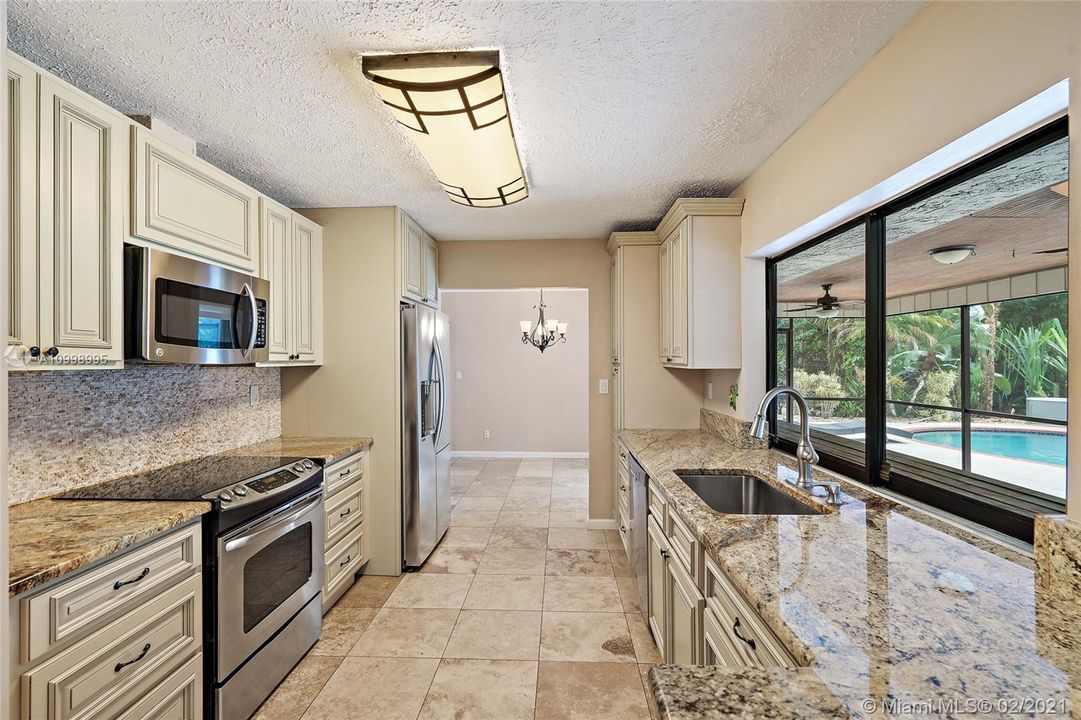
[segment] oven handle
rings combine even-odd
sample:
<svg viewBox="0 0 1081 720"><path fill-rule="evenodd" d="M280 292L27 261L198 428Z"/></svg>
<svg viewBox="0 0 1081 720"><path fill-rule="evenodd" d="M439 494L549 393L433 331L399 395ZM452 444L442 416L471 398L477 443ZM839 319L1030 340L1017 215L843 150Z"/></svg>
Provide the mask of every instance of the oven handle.
<svg viewBox="0 0 1081 720"><path fill-rule="evenodd" d="M280 534L284 534L303 524L300 519L318 505L322 499L321 491L310 500L304 503L288 516L283 517L279 514L270 516L246 529L241 535L225 542L224 547L226 553L238 549L254 541L260 536L272 530L276 530Z"/></svg>
<svg viewBox="0 0 1081 720"><path fill-rule="evenodd" d="M246 294L249 299L251 307L251 329L249 341L247 348L242 353L243 356L248 356L254 348L256 341L256 334L258 327L258 309L254 293L249 283L245 282L242 289L242 294Z"/></svg>

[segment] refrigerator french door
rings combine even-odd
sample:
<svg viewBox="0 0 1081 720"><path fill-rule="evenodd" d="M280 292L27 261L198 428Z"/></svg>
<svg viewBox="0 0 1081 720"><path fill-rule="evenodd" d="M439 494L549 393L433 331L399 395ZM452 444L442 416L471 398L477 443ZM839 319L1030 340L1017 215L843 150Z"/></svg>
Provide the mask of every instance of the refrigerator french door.
<svg viewBox="0 0 1081 720"><path fill-rule="evenodd" d="M402 403L402 454L403 564L407 567L420 567L447 531L450 519L450 457L449 386L446 369L449 365L449 321L447 316L431 308L417 305L402 307Z"/></svg>

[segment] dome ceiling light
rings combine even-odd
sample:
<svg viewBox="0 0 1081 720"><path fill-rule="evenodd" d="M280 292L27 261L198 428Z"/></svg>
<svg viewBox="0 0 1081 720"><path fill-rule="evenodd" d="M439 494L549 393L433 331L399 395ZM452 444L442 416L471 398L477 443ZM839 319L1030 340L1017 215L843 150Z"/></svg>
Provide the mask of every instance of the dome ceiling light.
<svg viewBox="0 0 1081 720"><path fill-rule="evenodd" d="M975 254L976 250L975 245L956 245L936 248L929 251L929 255L938 262L947 265L951 265L959 263Z"/></svg>
<svg viewBox="0 0 1081 720"><path fill-rule="evenodd" d="M453 202L472 207L499 207L516 203L528 197L528 190L511 123L497 51L476 51L364 56L361 61L362 72L372 83L396 120L408 129L408 134Z"/></svg>

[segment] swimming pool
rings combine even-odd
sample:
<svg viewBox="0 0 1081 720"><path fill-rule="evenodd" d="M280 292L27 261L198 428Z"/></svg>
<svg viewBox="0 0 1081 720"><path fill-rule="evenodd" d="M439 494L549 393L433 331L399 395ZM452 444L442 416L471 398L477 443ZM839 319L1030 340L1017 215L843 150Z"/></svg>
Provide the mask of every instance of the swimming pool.
<svg viewBox="0 0 1081 720"><path fill-rule="evenodd" d="M1024 460L1028 460L1066 466L1066 436L1061 434L1004 430L972 430L972 452L985 453ZM921 431L914 434L913 439L938 445L955 448L961 448L961 431Z"/></svg>

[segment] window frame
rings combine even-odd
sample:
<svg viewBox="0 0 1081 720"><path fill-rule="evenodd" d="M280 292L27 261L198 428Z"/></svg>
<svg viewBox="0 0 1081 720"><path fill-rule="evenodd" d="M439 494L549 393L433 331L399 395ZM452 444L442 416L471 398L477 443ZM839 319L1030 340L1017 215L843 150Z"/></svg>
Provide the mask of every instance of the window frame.
<svg viewBox="0 0 1081 720"><path fill-rule="evenodd" d="M874 486L881 486L894 492L1028 542L1032 541L1035 514L1065 512L1064 501L971 473L971 415L1000 416L1062 426L1065 422L971 408L970 379L970 305L961 306L961 408L943 408L961 414L962 436L962 469L952 468L916 458L887 458L886 275L885 217L1023 155L1068 136L1067 117L1059 118L946 174L783 253L766 259L766 381L768 389L777 386L778 295L776 266L780 262L863 224L865 231L865 355L866 361L865 436L862 462L857 461L854 452L826 434L813 431L822 466ZM769 407L770 446L790 453L795 451L796 435L778 424L778 402ZM786 361L791 369L794 359L789 353Z"/></svg>

